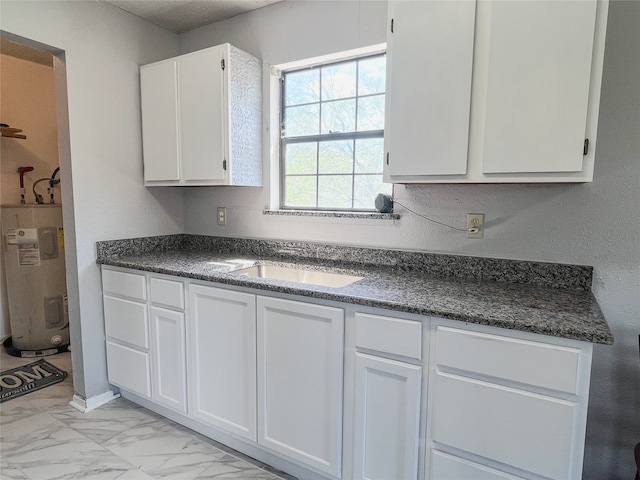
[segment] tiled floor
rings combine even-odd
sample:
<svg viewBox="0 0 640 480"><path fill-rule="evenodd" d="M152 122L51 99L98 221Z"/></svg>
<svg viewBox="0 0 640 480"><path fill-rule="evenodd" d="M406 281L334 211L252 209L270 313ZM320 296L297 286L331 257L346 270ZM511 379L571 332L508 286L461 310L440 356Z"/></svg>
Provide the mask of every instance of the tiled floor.
<svg viewBox="0 0 640 480"><path fill-rule="evenodd" d="M229 449L171 421L121 398L85 414L81 413L68 405L73 395L70 352L44 358L49 362L70 375L63 382L0 404L0 479L5 480L64 480L68 479L141 480L154 478L184 480L208 479L276 480L294 478L276 473L267 466ZM0 371L30 363L37 360L11 357L0 346Z"/></svg>

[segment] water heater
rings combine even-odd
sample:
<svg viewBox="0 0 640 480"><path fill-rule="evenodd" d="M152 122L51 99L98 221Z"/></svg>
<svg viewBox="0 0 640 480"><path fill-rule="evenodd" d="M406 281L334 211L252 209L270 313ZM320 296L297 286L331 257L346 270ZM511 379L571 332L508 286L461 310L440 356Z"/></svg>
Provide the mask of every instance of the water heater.
<svg viewBox="0 0 640 480"><path fill-rule="evenodd" d="M53 203L43 205L5 205L1 206L2 239L11 331L12 354L24 356L40 356L52 354L65 350L69 343L69 330L63 231L61 206Z"/></svg>

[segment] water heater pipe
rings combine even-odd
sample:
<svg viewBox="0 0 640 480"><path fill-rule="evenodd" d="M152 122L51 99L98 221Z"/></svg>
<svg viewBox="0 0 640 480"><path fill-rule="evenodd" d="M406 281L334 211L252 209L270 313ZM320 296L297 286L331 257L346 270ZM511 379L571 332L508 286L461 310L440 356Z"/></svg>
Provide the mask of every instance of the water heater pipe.
<svg viewBox="0 0 640 480"><path fill-rule="evenodd" d="M37 193L36 190L36 186L40 183L46 181L50 181L50 178L46 177L48 178L43 178L39 179L33 183L32 189L35 199L36 204L40 205L44 203L44 199L42 195ZM49 187L48 190L50 190ZM50 202L53 203L55 202Z"/></svg>
<svg viewBox="0 0 640 480"><path fill-rule="evenodd" d="M55 203L54 192L54 186L60 183L60 179L55 179L56 176L60 170L60 169L59 165L53 172L49 181L49 186L48 191L51 205Z"/></svg>
<svg viewBox="0 0 640 480"><path fill-rule="evenodd" d="M34 167L30 166L25 166L23 167L18 167L17 171L20 175L20 188L21 204L25 204L25 196L26 192L24 186L24 174L28 172L34 171Z"/></svg>

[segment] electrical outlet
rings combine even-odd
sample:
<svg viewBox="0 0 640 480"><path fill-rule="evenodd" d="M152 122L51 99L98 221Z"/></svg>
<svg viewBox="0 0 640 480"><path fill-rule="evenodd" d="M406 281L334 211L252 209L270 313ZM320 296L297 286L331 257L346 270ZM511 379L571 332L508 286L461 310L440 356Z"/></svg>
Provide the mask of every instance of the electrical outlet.
<svg viewBox="0 0 640 480"><path fill-rule="evenodd" d="M227 211L226 207L218 207L217 210L217 224L220 225L225 226L227 222Z"/></svg>
<svg viewBox="0 0 640 480"><path fill-rule="evenodd" d="M468 213L466 217L467 238L483 238L484 226L484 214Z"/></svg>

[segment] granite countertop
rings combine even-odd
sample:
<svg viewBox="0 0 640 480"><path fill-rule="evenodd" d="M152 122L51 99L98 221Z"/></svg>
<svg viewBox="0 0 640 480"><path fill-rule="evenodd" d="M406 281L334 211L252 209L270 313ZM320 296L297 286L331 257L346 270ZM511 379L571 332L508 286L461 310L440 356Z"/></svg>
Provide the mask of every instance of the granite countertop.
<svg viewBox="0 0 640 480"><path fill-rule="evenodd" d="M590 289L592 269L586 266L447 255L303 243L184 235L167 236L97 242L97 263L251 288L450 319L595 343L612 344L614 338ZM344 287L337 288L274 280L230 273L235 270L257 264L294 265L307 269L351 274L365 277Z"/></svg>

